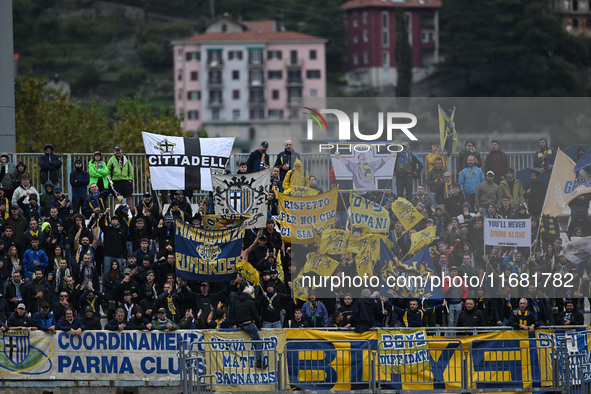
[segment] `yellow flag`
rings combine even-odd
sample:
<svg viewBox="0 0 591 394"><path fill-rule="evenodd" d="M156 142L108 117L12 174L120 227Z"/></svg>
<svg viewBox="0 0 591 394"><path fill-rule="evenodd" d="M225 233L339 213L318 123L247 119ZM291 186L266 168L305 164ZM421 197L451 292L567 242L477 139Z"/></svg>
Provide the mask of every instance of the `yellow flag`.
<svg viewBox="0 0 591 394"><path fill-rule="evenodd" d="M312 252L307 254L307 260L303 270L303 273L314 272L322 276L328 276L332 275L338 266L339 262L327 256L324 256L316 252Z"/></svg>
<svg viewBox="0 0 591 394"><path fill-rule="evenodd" d="M411 202L399 196L392 204L392 211L400 221L405 230L408 231L416 225L425 218L412 204Z"/></svg>
<svg viewBox="0 0 591 394"><path fill-rule="evenodd" d="M258 271L246 260L241 260L236 266L240 274L249 282L254 285L260 285L260 279Z"/></svg>
<svg viewBox="0 0 591 394"><path fill-rule="evenodd" d="M339 229L331 229L323 231L321 240L319 244L319 254L328 254L332 255L339 254L343 254L347 252L347 246L350 233L347 231Z"/></svg>
<svg viewBox="0 0 591 394"><path fill-rule="evenodd" d="M436 234L436 230L435 226L430 226L421 231L415 233L411 235L411 247L407 255L416 253L419 250L424 246L429 245L435 238Z"/></svg>
<svg viewBox="0 0 591 394"><path fill-rule="evenodd" d="M389 231L390 223L390 219L389 212L384 208L378 204L353 193L352 192L350 197L351 217L351 228L360 227L372 232L385 232Z"/></svg>
<svg viewBox="0 0 591 394"><path fill-rule="evenodd" d="M378 234L368 234L366 235L350 235L347 247L347 253L354 253L358 254L362 252L368 244L370 246L372 255L372 260L379 260L380 240L384 242L389 248L393 248L393 245L386 235Z"/></svg>
<svg viewBox="0 0 591 394"><path fill-rule="evenodd" d="M455 127L454 119L455 115L455 106L448 117L448 115L445 112L438 104L439 120L440 140L442 152L444 152L450 155L456 153L457 141L457 133Z"/></svg>
<svg viewBox="0 0 591 394"><path fill-rule="evenodd" d="M373 268L375 263L379 257L380 250L379 247L379 242L377 248L372 248L368 242L360 253L358 253L355 259L357 271L357 275L364 278L364 275L373 276Z"/></svg>
<svg viewBox="0 0 591 394"><path fill-rule="evenodd" d="M292 281L292 285L294 301L298 299L300 300L307 301L308 299L308 290L302 286L302 278L304 273L304 269L302 269L295 279Z"/></svg>
<svg viewBox="0 0 591 394"><path fill-rule="evenodd" d="M559 216L566 207L569 202L580 195L587 193L591 193L591 181L586 178L577 176L574 170L576 164L566 154L559 149L556 154L556 158L547 190L543 208L541 214L555 216ZM585 171L580 169L579 174L585 173Z"/></svg>
<svg viewBox="0 0 591 394"><path fill-rule="evenodd" d="M276 260L276 269L278 273L278 277L281 281L285 282L285 278L282 261L282 254L280 249L277 253Z"/></svg>

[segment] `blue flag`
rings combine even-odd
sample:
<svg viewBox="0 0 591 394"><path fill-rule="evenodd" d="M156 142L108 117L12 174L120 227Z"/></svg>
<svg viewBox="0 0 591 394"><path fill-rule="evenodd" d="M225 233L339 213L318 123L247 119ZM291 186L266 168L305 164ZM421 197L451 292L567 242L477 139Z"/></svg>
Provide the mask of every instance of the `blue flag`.
<svg viewBox="0 0 591 394"><path fill-rule="evenodd" d="M412 257L405 261L399 262L390 249L382 241L380 245L380 260L382 276L382 283L383 287L381 292L384 297L441 300L444 298L443 292L440 286L434 286L438 281L433 282L432 278L438 275L436 270L428 247L424 247Z"/></svg>
<svg viewBox="0 0 591 394"><path fill-rule="evenodd" d="M579 170L588 168L591 164L591 149L588 149L579 159L576 163L575 168L574 166L574 171L576 174Z"/></svg>
<svg viewBox="0 0 591 394"><path fill-rule="evenodd" d="M237 270L236 266L240 259L245 228L244 225L228 229L219 230L196 228L188 224L177 221L175 231L175 245L176 269L177 277L189 280L193 280L213 282L222 282L231 280L236 278Z"/></svg>

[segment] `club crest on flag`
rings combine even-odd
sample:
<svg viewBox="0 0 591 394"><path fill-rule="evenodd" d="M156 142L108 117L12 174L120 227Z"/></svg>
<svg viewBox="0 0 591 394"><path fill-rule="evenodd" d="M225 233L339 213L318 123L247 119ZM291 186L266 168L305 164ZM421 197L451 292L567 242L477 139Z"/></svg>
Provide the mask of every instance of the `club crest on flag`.
<svg viewBox="0 0 591 394"><path fill-rule="evenodd" d="M226 192L227 198L227 204L230 209L234 212L231 213L245 213L249 211L254 201L254 194L252 189L248 190L240 189L231 189Z"/></svg>
<svg viewBox="0 0 591 394"><path fill-rule="evenodd" d="M197 252L200 258L208 262L216 261L221 252L221 250L219 246L211 244L200 244L196 249Z"/></svg>
<svg viewBox="0 0 591 394"><path fill-rule="evenodd" d="M29 331L13 330L9 330L4 333L3 340L4 355L16 365L21 365L26 360L29 355L30 349L30 344Z"/></svg>
<svg viewBox="0 0 591 394"><path fill-rule="evenodd" d="M176 143L169 142L167 138L164 138L164 140L159 142L157 142L157 147L154 148L160 149L160 153L163 154L174 154L174 148L176 145Z"/></svg>

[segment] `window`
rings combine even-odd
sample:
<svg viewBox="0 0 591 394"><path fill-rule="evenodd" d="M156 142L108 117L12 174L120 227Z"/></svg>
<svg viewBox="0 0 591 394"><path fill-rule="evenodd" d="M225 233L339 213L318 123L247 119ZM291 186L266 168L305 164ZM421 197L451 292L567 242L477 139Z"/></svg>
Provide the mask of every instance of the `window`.
<svg viewBox="0 0 591 394"><path fill-rule="evenodd" d="M232 113L233 117L233 120L239 120L240 118L240 110L238 109L234 109Z"/></svg>
<svg viewBox="0 0 591 394"><path fill-rule="evenodd" d="M195 110L190 110L192 111L188 111L187 115L187 119L190 120L198 120L199 118L199 112Z"/></svg>
<svg viewBox="0 0 591 394"><path fill-rule="evenodd" d="M201 96L200 91L188 91L187 94L187 99L191 101L196 101L201 100Z"/></svg>
<svg viewBox="0 0 591 394"><path fill-rule="evenodd" d="M281 109L269 109L268 112L268 118L271 119L282 119L283 117L283 110Z"/></svg>
<svg viewBox="0 0 591 394"><path fill-rule="evenodd" d="M369 38L368 34L368 30L363 30L363 42L367 42L369 41L368 36Z"/></svg>
<svg viewBox="0 0 591 394"><path fill-rule="evenodd" d="M222 71L220 70L209 70L208 73L208 83L211 84L222 84Z"/></svg>
<svg viewBox="0 0 591 394"><path fill-rule="evenodd" d="M233 70L232 73L232 80L239 80L240 78L240 71L238 70Z"/></svg>
<svg viewBox="0 0 591 394"><path fill-rule="evenodd" d="M363 24L367 24L368 22L368 14L365 10L362 14L362 18Z"/></svg>
<svg viewBox="0 0 591 394"><path fill-rule="evenodd" d="M320 70L308 70L307 69L306 74L307 79L319 79L321 78L321 74Z"/></svg>
<svg viewBox="0 0 591 394"><path fill-rule="evenodd" d="M572 10L574 11L578 11L578 0L572 0Z"/></svg>
<svg viewBox="0 0 591 394"><path fill-rule="evenodd" d="M282 79L282 70L269 70L268 73L268 79Z"/></svg>
<svg viewBox="0 0 591 394"><path fill-rule="evenodd" d="M200 52L196 51L192 51L194 52L187 52L186 55L186 60L189 61L200 61Z"/></svg>
<svg viewBox="0 0 591 394"><path fill-rule="evenodd" d="M212 104L222 104L222 91L220 90L210 90L209 93L209 103Z"/></svg>
<svg viewBox="0 0 591 394"><path fill-rule="evenodd" d="M220 110L218 109L213 109L212 112L212 120L217 121L221 120L220 119Z"/></svg>
<svg viewBox="0 0 591 394"><path fill-rule="evenodd" d="M197 81L198 79L198 73L197 71L193 71L190 73L190 77L191 81Z"/></svg>
<svg viewBox="0 0 591 394"><path fill-rule="evenodd" d="M382 12L382 29L387 29L389 27L388 12Z"/></svg>
<svg viewBox="0 0 591 394"><path fill-rule="evenodd" d="M388 47L389 45L389 33L387 30L383 30L385 31L382 31L382 41L383 47Z"/></svg>
<svg viewBox="0 0 591 394"><path fill-rule="evenodd" d="M177 79L178 81L182 81L182 70L179 70L177 75Z"/></svg>
<svg viewBox="0 0 591 394"><path fill-rule="evenodd" d="M358 37L357 36L353 36L353 43L357 44L358 42Z"/></svg>
<svg viewBox="0 0 591 394"><path fill-rule="evenodd" d="M209 50L208 53L208 62L207 60L208 65L212 66L216 66L222 63L222 50Z"/></svg>
<svg viewBox="0 0 591 394"><path fill-rule="evenodd" d="M389 67L390 65L390 55L388 51L384 51L382 54L382 63L383 67Z"/></svg>
<svg viewBox="0 0 591 394"><path fill-rule="evenodd" d="M243 51L229 51L228 54L228 59L231 60L237 59L238 60L242 60L243 57L242 52Z"/></svg>
<svg viewBox="0 0 591 394"><path fill-rule="evenodd" d="M240 99L240 90L236 90L238 89L232 91L232 96L234 100L236 100Z"/></svg>
<svg viewBox="0 0 591 394"><path fill-rule="evenodd" d="M310 92L310 97L318 97L318 90L316 89L311 89Z"/></svg>
<svg viewBox="0 0 591 394"><path fill-rule="evenodd" d="M177 51L177 61L183 61L183 50L181 49Z"/></svg>
<svg viewBox="0 0 591 394"><path fill-rule="evenodd" d="M358 65L359 61L358 56L355 52L355 54L353 54L353 63L354 65Z"/></svg>
<svg viewBox="0 0 591 394"><path fill-rule="evenodd" d="M249 57L249 64L262 64L263 58L263 50L261 49L252 49L248 51Z"/></svg>
<svg viewBox="0 0 591 394"><path fill-rule="evenodd" d="M434 42L434 32L432 31L422 31L421 34L421 42L424 43Z"/></svg>
<svg viewBox="0 0 591 394"><path fill-rule="evenodd" d="M298 64L298 54L296 50L291 50L290 53L290 64L294 65Z"/></svg>
<svg viewBox="0 0 591 394"><path fill-rule="evenodd" d="M288 79L287 83L290 84L297 83L302 83L301 70L288 70Z"/></svg>
<svg viewBox="0 0 591 394"><path fill-rule="evenodd" d="M249 102L252 103L259 103L264 102L264 93L263 89L257 88L259 89L254 88L256 89L249 89Z"/></svg>
<svg viewBox="0 0 591 394"><path fill-rule="evenodd" d="M288 102L291 103L292 99L302 97L302 89L299 87L289 87L288 90Z"/></svg>
<svg viewBox="0 0 591 394"><path fill-rule="evenodd" d="M261 85L263 82L263 70L258 68L256 69L249 70L249 84L254 85Z"/></svg>
<svg viewBox="0 0 591 394"><path fill-rule="evenodd" d="M183 96L183 90L181 89L179 89L177 94L177 98L179 101L182 100Z"/></svg>
<svg viewBox="0 0 591 394"><path fill-rule="evenodd" d="M278 100L279 98L279 90L275 89L273 90L272 91L272 99L274 100Z"/></svg>
<svg viewBox="0 0 591 394"><path fill-rule="evenodd" d="M312 60L316 60L317 58L317 51L315 50L310 50L309 53L309 58Z"/></svg>
<svg viewBox="0 0 591 394"><path fill-rule="evenodd" d="M358 22L357 19L353 19L353 27L357 27L358 26Z"/></svg>
<svg viewBox="0 0 591 394"><path fill-rule="evenodd" d="M369 56L367 51L366 50L363 54L363 60L364 64L368 64L369 62Z"/></svg>
<svg viewBox="0 0 591 394"><path fill-rule="evenodd" d="M281 60L282 58L282 51L277 50L267 51L267 59L270 60Z"/></svg>
<svg viewBox="0 0 591 394"><path fill-rule="evenodd" d="M257 120L264 119L264 109L262 108L253 108L251 109L250 110L250 119Z"/></svg>

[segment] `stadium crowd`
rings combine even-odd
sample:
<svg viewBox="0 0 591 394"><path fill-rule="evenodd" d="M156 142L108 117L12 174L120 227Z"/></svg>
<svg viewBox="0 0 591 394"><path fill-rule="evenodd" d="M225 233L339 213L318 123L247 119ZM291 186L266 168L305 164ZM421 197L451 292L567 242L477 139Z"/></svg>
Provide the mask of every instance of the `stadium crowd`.
<svg viewBox="0 0 591 394"><path fill-rule="evenodd" d="M108 160L97 150L88 164L78 159L69 177L72 195L66 196L59 184L59 170L63 162L49 143L39 161L40 174L29 173L24 162L12 163L8 154L0 155L0 329L36 329L54 333L61 330L78 336L84 330L161 330L241 327L246 331L258 328L338 327L362 332L373 327L398 326L512 326L519 330L544 325L582 324L586 265L575 266L565 259L558 219L541 215L546 186L537 178L552 171L554 152L541 138L530 183L525 188L515 176L517 169L511 168L499 142L494 140L484 162L473 141L467 141L457 156L457 168L449 168L450 160L435 143L424 159L411 152L408 146L396 158L395 171L399 195L408 199L426 218L408 232L391 213L398 259L409 251L411 234L428 226L435 226L437 236L431 247L436 270L451 277L495 273L573 272L576 284L569 297L555 297L531 286L519 294L509 286L492 290L444 285L445 302L384 298L365 289L357 300L345 291L337 291L332 299L319 299L313 289L309 289L307 300L292 299L291 283L301 268L292 263L292 245L282 242L273 217L278 214L276 193L297 185L322 190L288 140L274 164L270 163L266 140L238 168L238 175L271 168L267 226L259 231L246 231L242 256L259 271L261 284L253 289L240 275L229 283L188 282L176 277L174 224L175 218L200 228L203 214L213 212L213 201L199 201L197 212L193 212L190 201L191 191L171 191L170 207L164 212L154 193L146 192L135 205L132 196L133 167L119 145ZM483 218L532 218L532 248L484 248ZM591 236L588 216L589 196L584 194L571 202L571 221L567 236ZM355 255L334 256L341 261L334 275L356 275ZM343 192L337 207L337 227L346 228L348 193ZM115 193L127 200L112 213L106 206ZM396 195L390 192L378 199L388 210ZM31 184L32 176L39 176L44 190L38 191ZM426 177L425 185L411 186L422 172ZM331 172L331 187L339 186Z"/></svg>

